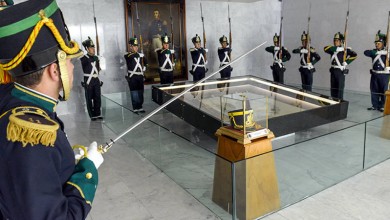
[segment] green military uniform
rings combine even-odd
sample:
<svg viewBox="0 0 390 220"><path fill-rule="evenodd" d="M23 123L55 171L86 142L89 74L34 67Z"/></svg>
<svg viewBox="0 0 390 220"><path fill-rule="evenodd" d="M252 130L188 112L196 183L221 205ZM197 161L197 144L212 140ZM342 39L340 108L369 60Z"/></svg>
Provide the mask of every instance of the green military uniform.
<svg viewBox="0 0 390 220"><path fill-rule="evenodd" d="M331 66L330 70L331 76L331 96L339 99L343 99L345 83L345 77L348 73L348 70L346 69L347 65L354 61L358 55L350 48L345 48L341 46L330 45L323 48L326 53L330 54L331 58ZM334 35L334 40L340 40L342 43L344 40L344 35L339 32ZM344 55L346 52L346 58L344 61Z"/></svg>
<svg viewBox="0 0 390 220"><path fill-rule="evenodd" d="M0 87L0 215L0 219L24 220L29 219L85 219L91 208L98 182L98 174L94 162L86 157L75 166L75 156L64 131L64 123L57 117L56 110L58 99L33 89L37 88L28 84L33 78L48 74L50 67L57 67L53 74L58 73L61 80L63 92L62 100L68 99L70 92L70 81L68 76L67 59L80 56L82 54L76 42L71 41L60 10L55 0L25 1L0 11L0 17L9 19L0 19L0 73L2 81ZM5 70L9 73L15 82L6 81ZM28 41L29 37L34 41Z"/></svg>

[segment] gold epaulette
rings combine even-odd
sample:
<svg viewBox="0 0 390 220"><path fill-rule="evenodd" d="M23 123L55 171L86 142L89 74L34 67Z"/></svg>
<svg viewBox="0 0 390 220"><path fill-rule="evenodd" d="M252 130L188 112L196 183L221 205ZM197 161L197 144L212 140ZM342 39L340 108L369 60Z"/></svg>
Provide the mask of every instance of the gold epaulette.
<svg viewBox="0 0 390 220"><path fill-rule="evenodd" d="M35 107L28 106L14 108L9 118L9 123L7 127L7 140L14 142L21 142L24 148L28 144L34 145L41 144L45 146L54 146L57 136L57 131L59 127L59 124L48 116L46 112L39 108Z"/></svg>
<svg viewBox="0 0 390 220"><path fill-rule="evenodd" d="M190 48L190 52L195 51L197 49L193 48Z"/></svg>

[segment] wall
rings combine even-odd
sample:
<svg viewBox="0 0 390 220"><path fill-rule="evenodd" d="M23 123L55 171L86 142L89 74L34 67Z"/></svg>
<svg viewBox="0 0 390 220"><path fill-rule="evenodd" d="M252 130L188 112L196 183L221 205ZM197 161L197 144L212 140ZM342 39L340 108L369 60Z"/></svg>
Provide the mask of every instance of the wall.
<svg viewBox="0 0 390 220"><path fill-rule="evenodd" d="M124 5L124 1L120 0L116 1L102 0L72 1L70 0L56 0L59 6L63 12L65 20L71 34L71 38L77 41L82 48L81 42L89 36L93 39L96 45L93 5L94 3L95 14L97 21L98 32L100 48L100 55L104 57L100 79L104 82L102 89L102 93L111 93L129 90L127 83L124 79L127 69L123 56L126 51L126 45ZM80 62L75 62L75 75L71 97L70 101L62 102L59 106L61 114L66 114L69 112L77 112L79 108L85 108L84 90L80 83L83 79L83 74Z"/></svg>
<svg viewBox="0 0 390 220"><path fill-rule="evenodd" d="M378 29L386 31L389 6L388 0L355 0L351 2L349 24L349 39L348 43L358 54L358 59L349 66L350 72L346 80L346 89L365 92L369 91L369 79L370 59L363 56L363 51L374 47L374 37ZM102 93L110 93L124 91L128 91L127 84L123 77L126 73L126 67L123 56L126 50L124 11L124 1L94 0L95 12L98 24L98 33L100 40L101 54L105 59L106 67L101 76L104 83ZM272 45L272 35L279 31L281 3L276 0L265 0L249 3L229 2L231 16L233 39L233 59L244 53L264 41L268 41L267 45ZM326 45L332 44L334 33L338 31L344 32L345 19L347 8L347 0L312 0L310 32L312 37L312 44L323 58L316 66L317 71L314 76L314 86L319 87L329 88L330 84L329 63L329 56L322 51ZM218 40L223 34L228 35L227 2L186 0L186 9L187 48L193 47L191 39L196 34L202 35L202 25L200 15L200 2L202 2L209 53L209 74L217 70L219 66L217 54ZM57 0L63 13L73 39L80 43L89 36L95 39L93 4L92 0L83 1ZM307 28L308 0L283 0L284 20L284 45L291 50L299 46L301 32ZM234 65L232 76L252 74L268 79L273 79L269 66L272 62L272 56L264 51L264 46ZM84 101L84 92L80 84L82 77L81 65L76 62L73 92L70 102L62 103L60 108L64 113L76 111L76 108L82 108ZM300 84L299 65L299 55L293 55L291 60L286 64L287 70L285 75L286 83L291 84ZM15 3L22 2L15 0ZM216 74L217 79L220 74ZM191 75L188 80L192 80Z"/></svg>
<svg viewBox="0 0 390 220"><path fill-rule="evenodd" d="M350 2L350 10L348 27L348 46L358 53L358 58L349 66L350 72L346 79L346 89L355 91L368 92L370 79L369 69L371 68L371 59L364 56L363 51L374 48L374 41L376 33L379 29L386 33L388 13L390 9L390 4L388 0L354 0ZM322 59L316 66L317 71L314 76L314 86L328 88L330 87L330 75L329 71L330 63L330 55L323 53L323 48L328 45L333 44L333 37L336 32L344 32L346 15L348 4L348 0L311 0L311 15L310 32L312 39L312 44L318 51ZM309 0L283 0L285 44L290 51L295 48L301 45L300 37L303 30L307 30L307 20L309 8L308 4ZM292 83L301 84L299 70L299 55L293 55L292 59L286 65L287 70L285 76L286 83Z"/></svg>
<svg viewBox="0 0 390 220"><path fill-rule="evenodd" d="M128 86L124 78L127 70L123 56L126 51L124 1L94 0L80 1L56 0L63 13L71 35L72 39L76 40L79 44L89 36L95 41L95 30L93 4L97 21L100 49L100 54L105 58L105 67L100 77L103 82L102 93L110 93L128 91ZM279 29L280 9L281 3L276 0L264 0L250 3L230 2L230 8L233 38L233 59L244 53L263 42L268 41L267 45L272 44L272 36ZM227 2L202 1L207 39L207 48L209 48L209 74L217 70L219 66L217 51L219 45L219 39L223 34L228 36L229 28L228 23ZM264 46L234 65L233 76L252 74L272 80L272 76L269 65L272 61L272 56L264 51ZM75 74L72 94L68 102L62 102L57 109L62 114L79 111L79 108L85 108L84 90L80 84L83 74L80 62L75 62ZM196 34L202 35L202 25L200 15L200 0L186 0L186 9L187 48L193 47L191 39ZM23 0L15 0L16 5ZM193 80L190 74L188 80ZM214 77L218 78L219 74Z"/></svg>
<svg viewBox="0 0 390 220"><path fill-rule="evenodd" d="M280 15L281 3L276 0L265 0L257 2L247 3L229 2L233 40L232 51L232 58L234 59L265 41L269 41L266 45L272 44L272 37L275 32L278 32L280 21ZM220 47L219 38L223 35L228 37L229 33L228 12L228 2L203 1L195 0L186 0L186 7L187 48L194 47L190 39L197 34L203 39L203 29L201 20L200 3L202 3L203 15L205 22L205 27L207 43L206 47L209 49L208 55L208 66L209 70L208 75L219 69L219 61L216 48ZM264 51L265 45L246 57L233 66L232 76L255 75L272 80L272 75L269 66L272 61L272 55ZM192 61L188 51L188 66L191 67ZM220 78L219 72L214 78ZM192 80L191 74L189 79Z"/></svg>

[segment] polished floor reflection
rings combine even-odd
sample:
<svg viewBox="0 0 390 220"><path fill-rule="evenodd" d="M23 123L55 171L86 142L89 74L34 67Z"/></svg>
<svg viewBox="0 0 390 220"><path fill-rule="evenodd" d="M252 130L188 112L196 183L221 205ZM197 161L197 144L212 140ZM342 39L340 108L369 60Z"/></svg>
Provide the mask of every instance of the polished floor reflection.
<svg viewBox="0 0 390 220"><path fill-rule="evenodd" d="M105 162L100 170L100 184L89 219L233 219L230 214L213 203L211 199L214 169L216 146L215 140L166 111L161 111L117 142L105 156ZM362 166L369 167L390 157L389 139L380 135L386 121L377 118L381 117L381 112L365 110L371 99L366 95L347 93L345 98L351 102L347 119L275 139L273 143L282 207L300 201L304 195L321 192L266 218L266 219L370 219L358 217L369 215L365 212L387 213L380 204L367 210L362 207L368 205L364 201L359 209L358 194L365 200L364 194L374 192L367 197L374 202L382 202L390 188L384 185L390 181L390 176L385 174L383 181L380 176L386 167L387 162L361 173ZM89 120L85 112L61 116L66 125L66 131L72 143L88 145L92 140L104 144L146 115L132 113L130 96L125 93L105 94L103 109L105 120L101 122ZM144 107L148 113L158 106L149 99L151 90L146 90ZM323 209L334 208L329 203L333 198L339 206L332 214L322 215ZM352 202L356 205L357 209L345 210L341 207L351 208L346 200L350 197L355 198ZM374 185L379 188L376 190L365 188L372 181L365 177L377 180ZM355 174L359 174L326 190L326 188ZM343 218L326 218L340 212ZM305 208L311 210L305 218ZM361 161L365 152L366 161ZM363 145L365 139L367 143L365 149ZM370 120L367 124L358 124ZM296 213L302 214L298 218ZM345 190L344 188L358 190ZM383 194L378 194L381 189ZM294 144L292 147L285 147Z"/></svg>

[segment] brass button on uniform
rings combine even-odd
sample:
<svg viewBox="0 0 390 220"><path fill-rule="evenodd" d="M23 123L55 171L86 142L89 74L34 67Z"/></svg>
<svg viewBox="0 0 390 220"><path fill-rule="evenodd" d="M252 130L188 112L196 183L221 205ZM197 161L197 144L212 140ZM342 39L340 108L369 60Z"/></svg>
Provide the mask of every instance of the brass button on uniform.
<svg viewBox="0 0 390 220"><path fill-rule="evenodd" d="M91 179L92 177L92 173L88 172L86 175L87 180L88 179Z"/></svg>

